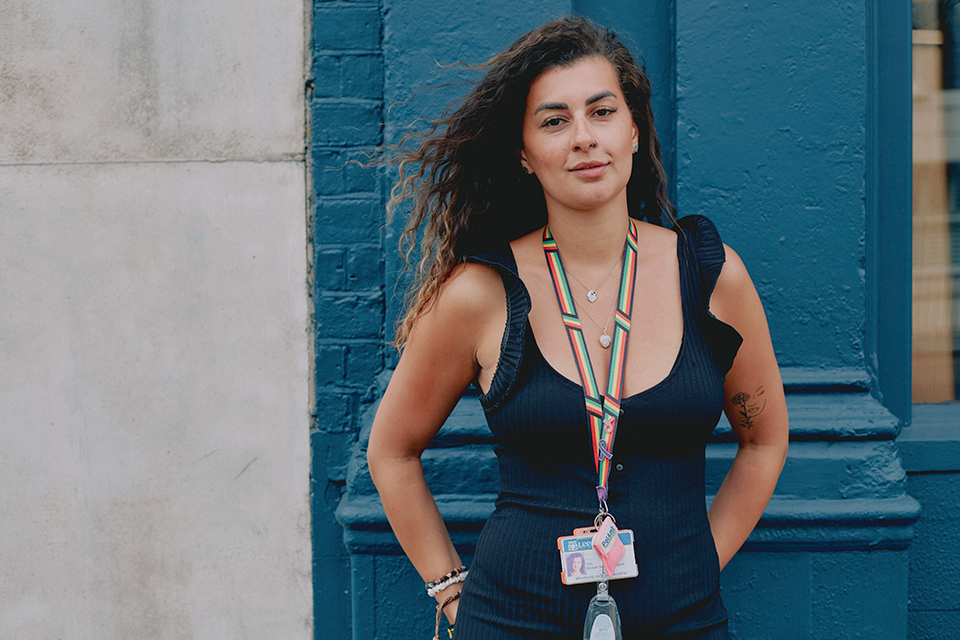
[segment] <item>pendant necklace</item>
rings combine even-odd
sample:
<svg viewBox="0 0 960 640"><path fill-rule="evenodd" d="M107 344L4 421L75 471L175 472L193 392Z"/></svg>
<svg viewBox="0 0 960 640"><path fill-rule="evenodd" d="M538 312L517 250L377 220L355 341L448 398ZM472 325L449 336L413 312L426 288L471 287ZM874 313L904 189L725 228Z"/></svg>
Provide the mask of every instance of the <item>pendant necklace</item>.
<svg viewBox="0 0 960 640"><path fill-rule="evenodd" d="M612 337L607 334L607 326L612 318L616 307L615 305L606 321L602 326L584 307L582 310L597 326L601 327L602 332L599 341L602 348L607 349L609 348L612 342Z"/></svg>
<svg viewBox="0 0 960 640"><path fill-rule="evenodd" d="M626 248L626 244L623 251L611 268L601 281L596 288L592 289L586 286L576 275L571 272L569 274L582 286L587 290L587 298L590 303L594 303L597 298L597 289L599 289L610 275L614 269L622 260L623 255ZM605 348L610 345L604 345Z"/></svg>

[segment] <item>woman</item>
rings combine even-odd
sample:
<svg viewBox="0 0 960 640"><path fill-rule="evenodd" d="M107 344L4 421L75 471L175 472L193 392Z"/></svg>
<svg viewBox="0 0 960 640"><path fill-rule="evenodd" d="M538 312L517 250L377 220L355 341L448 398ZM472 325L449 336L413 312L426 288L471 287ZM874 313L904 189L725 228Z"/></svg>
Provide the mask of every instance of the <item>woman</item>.
<svg viewBox="0 0 960 640"><path fill-rule="evenodd" d="M403 352L378 411L368 443L369 468L396 536L456 631L456 639L580 638L596 583L563 585L557 540L612 516L619 530L633 530L636 577L609 581L609 591L618 604L625 638L727 638L726 613L718 595L718 574L747 538L771 497L787 452L787 416L781 382L761 304L742 262L705 218L692 216L664 229L660 216L673 220L651 109L649 81L614 35L584 19L561 18L525 35L485 65L487 73L454 114L435 124L405 161L420 164L413 176L403 172L393 201L414 200L407 238L422 230L425 250L415 294L397 335ZM490 428L497 437L501 487L496 509L484 527L469 572L464 571L424 479L419 458L471 381L478 385ZM723 408L739 442L737 455L707 514L704 495L704 444Z"/></svg>
<svg viewBox="0 0 960 640"><path fill-rule="evenodd" d="M572 576L584 576L585 574L583 569L584 559L582 553L574 553L566 558L567 568L567 573Z"/></svg>

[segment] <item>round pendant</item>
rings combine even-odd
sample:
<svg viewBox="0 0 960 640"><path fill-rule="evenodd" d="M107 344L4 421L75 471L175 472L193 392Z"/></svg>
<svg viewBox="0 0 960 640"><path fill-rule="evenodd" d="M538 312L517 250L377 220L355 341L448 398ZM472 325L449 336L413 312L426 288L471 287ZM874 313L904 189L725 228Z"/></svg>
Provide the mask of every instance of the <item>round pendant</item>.
<svg viewBox="0 0 960 640"><path fill-rule="evenodd" d="M611 336L604 333L599 338L600 345L605 349L610 347L612 340Z"/></svg>
<svg viewBox="0 0 960 640"><path fill-rule="evenodd" d="M597 294L595 290L588 290L587 294L587 298L591 303L595 302L597 298Z"/></svg>

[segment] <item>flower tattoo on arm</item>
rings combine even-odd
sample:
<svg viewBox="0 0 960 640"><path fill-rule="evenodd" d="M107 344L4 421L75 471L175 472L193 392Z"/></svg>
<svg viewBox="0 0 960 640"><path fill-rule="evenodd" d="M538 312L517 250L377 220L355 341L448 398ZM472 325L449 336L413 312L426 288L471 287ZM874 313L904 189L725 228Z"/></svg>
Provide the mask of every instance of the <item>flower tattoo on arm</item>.
<svg viewBox="0 0 960 640"><path fill-rule="evenodd" d="M757 416L765 409L765 397L762 385L755 392L753 396L745 392L739 392L731 398L731 403L739 408L740 419L740 426L749 429L754 426L753 420Z"/></svg>

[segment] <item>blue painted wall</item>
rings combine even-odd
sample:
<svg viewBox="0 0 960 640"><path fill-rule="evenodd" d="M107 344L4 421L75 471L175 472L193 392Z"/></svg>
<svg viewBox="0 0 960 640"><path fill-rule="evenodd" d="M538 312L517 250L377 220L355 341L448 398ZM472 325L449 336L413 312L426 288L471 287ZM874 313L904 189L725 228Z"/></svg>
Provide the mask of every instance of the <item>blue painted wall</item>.
<svg viewBox="0 0 960 640"><path fill-rule="evenodd" d="M333 516L343 492L351 449L357 437L361 412L374 398L370 383L383 368L384 306L382 223L380 185L375 173L346 162L362 158L382 142L383 68L381 10L377 2L316 2L313 7L313 35L311 45L311 74L307 84L312 195L309 245L312 249L314 352L314 422L311 438L313 457L311 485L314 570L315 629L318 638L351 638L351 562L342 541L343 530Z"/></svg>
<svg viewBox="0 0 960 640"><path fill-rule="evenodd" d="M314 8L311 114L314 197L314 298L316 337L316 429L314 435L314 540L317 629L320 638L416 638L428 636L433 612L419 579L389 531L364 463L365 434L396 354L381 343L390 337L400 301L395 225L384 225L382 210L392 177L343 163L382 142L396 142L416 117L437 115L476 75L443 65L482 62L523 32L567 11L581 12L615 29L645 61L655 88L654 111L680 214L706 213L744 259L764 300L788 393L793 441L786 469L772 504L744 549L722 574L722 588L736 638L906 638L909 624L936 627L929 598L919 609L921 557L909 551L920 507L907 490L931 499L940 486L906 474L896 438L909 418L909 188L890 189L909 181L909 145L879 151L879 139L909 139L909 74L903 83L904 46L909 70L909 2L849 1L803 5L757 2L726 3L685 0L573 2L560 0L469 3L383 1L378 3L317 1ZM478 530L491 510L498 477L487 430L475 397L467 396L424 457L425 472L467 562ZM717 489L736 449L723 423L707 453L708 495ZM881 35L893 63L879 67ZM457 465L456 483L442 470Z"/></svg>
<svg viewBox="0 0 960 640"><path fill-rule="evenodd" d="M916 525L915 539L910 549L909 619L909 639L914 640L949 640L960 638L960 512L960 423L957 404L919 405L915 408L913 424L905 430L899 441L904 466L908 473L908 490L923 506L923 515Z"/></svg>
<svg viewBox="0 0 960 640"><path fill-rule="evenodd" d="M771 321L771 331L780 366L863 367L865 289L863 264L865 139L865 3L849 0L824 3L718 2L677 1L678 210L710 216L750 269Z"/></svg>

